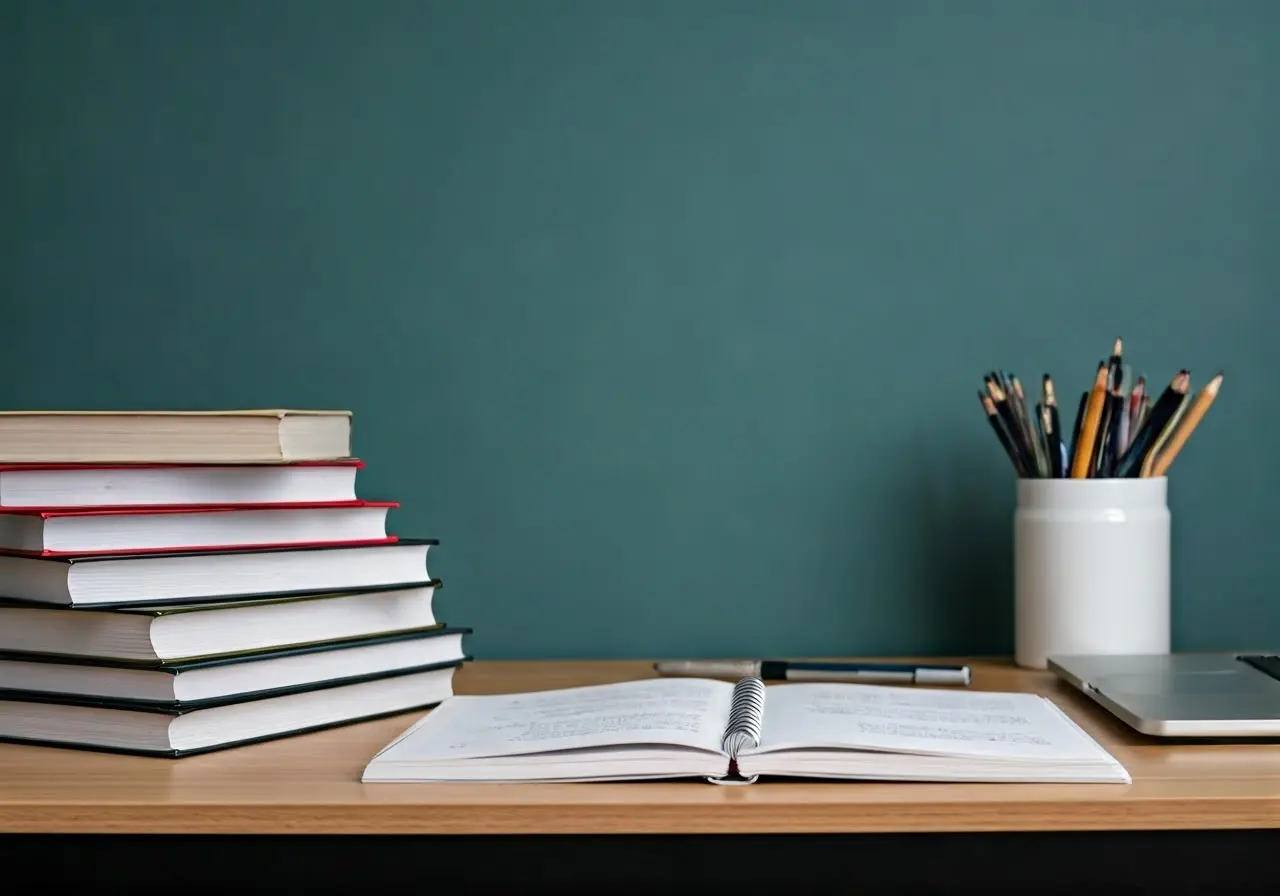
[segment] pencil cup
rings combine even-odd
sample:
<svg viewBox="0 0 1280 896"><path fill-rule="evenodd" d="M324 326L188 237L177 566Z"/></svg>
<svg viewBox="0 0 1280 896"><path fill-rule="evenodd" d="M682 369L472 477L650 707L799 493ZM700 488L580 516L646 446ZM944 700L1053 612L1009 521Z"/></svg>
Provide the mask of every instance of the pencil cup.
<svg viewBox="0 0 1280 896"><path fill-rule="evenodd" d="M1170 651L1171 520L1167 502L1166 477L1110 479L1019 479L1014 527L1015 603L1015 661L1022 667L1043 669L1050 655L1079 654L1164 654Z"/></svg>

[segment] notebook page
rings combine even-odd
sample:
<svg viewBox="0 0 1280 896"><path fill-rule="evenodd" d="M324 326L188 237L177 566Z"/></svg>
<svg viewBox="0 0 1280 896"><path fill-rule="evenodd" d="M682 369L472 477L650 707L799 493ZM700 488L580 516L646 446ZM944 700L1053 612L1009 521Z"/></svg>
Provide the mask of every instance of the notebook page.
<svg viewBox="0 0 1280 896"><path fill-rule="evenodd" d="M390 762L511 756L551 751L636 745L673 745L721 753L720 742L728 717L733 685L727 682L695 679L657 679L518 694L483 696L455 696L444 702L389 745L376 758Z"/></svg>
<svg viewBox="0 0 1280 896"><path fill-rule="evenodd" d="M1113 762L1113 758L1046 699L1034 694L966 691L832 683L775 685L767 688L761 744L750 754L809 748L845 748L964 757L982 757L1011 760Z"/></svg>

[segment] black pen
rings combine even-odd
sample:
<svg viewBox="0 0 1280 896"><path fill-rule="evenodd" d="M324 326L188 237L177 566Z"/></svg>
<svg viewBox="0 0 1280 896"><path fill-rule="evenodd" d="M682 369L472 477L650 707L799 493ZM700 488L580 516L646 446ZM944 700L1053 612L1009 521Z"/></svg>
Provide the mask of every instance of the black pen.
<svg viewBox="0 0 1280 896"><path fill-rule="evenodd" d="M751 677L771 680L968 686L973 679L969 666L827 662L795 662L779 660L696 660L692 661L664 661L655 663L654 668L661 676L736 679Z"/></svg>

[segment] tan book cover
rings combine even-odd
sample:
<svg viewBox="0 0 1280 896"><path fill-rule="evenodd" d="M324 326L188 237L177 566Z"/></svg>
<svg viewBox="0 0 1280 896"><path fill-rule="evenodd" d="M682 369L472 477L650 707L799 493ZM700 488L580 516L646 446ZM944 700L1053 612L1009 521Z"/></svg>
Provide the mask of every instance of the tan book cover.
<svg viewBox="0 0 1280 896"><path fill-rule="evenodd" d="M0 463L285 463L298 461L343 459L351 456L350 433L352 412L343 410L275 409L237 410L0 410Z"/></svg>

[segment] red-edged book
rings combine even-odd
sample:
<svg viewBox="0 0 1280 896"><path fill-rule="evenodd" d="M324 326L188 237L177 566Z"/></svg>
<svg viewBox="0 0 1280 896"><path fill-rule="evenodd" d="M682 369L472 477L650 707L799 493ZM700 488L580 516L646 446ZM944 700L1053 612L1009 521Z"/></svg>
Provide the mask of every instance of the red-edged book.
<svg viewBox="0 0 1280 896"><path fill-rule="evenodd" d="M355 478L364 465L358 458L329 461L308 461L285 464L16 464L0 465L0 508L66 509L70 508L216 505L221 506L344 502L356 500Z"/></svg>
<svg viewBox="0 0 1280 896"><path fill-rule="evenodd" d="M0 510L0 553L45 557L240 550L288 547L320 547L389 544L398 540L386 531L387 514L398 502L356 501L237 507L219 506L117 507L80 510L29 508Z"/></svg>

